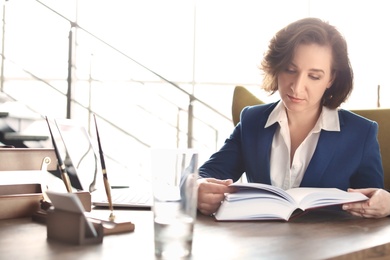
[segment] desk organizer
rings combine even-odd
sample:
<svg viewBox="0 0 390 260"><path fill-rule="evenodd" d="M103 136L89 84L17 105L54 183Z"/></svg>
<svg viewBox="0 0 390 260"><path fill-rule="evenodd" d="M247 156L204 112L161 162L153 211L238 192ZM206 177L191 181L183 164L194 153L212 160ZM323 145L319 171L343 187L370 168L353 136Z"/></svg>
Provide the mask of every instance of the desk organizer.
<svg viewBox="0 0 390 260"><path fill-rule="evenodd" d="M103 227L101 223L92 223L97 233L97 236L88 235L87 228L86 219L83 214L64 211L60 210L51 209L47 211L47 217L46 221L47 229L47 238L50 240L55 240L61 242L72 244L80 245L91 244L95 244L102 243L103 239Z"/></svg>
<svg viewBox="0 0 390 260"><path fill-rule="evenodd" d="M47 205L43 205L46 203L42 200L41 199L39 208L37 211L33 212L31 216L33 221L45 224L46 223L47 213L48 207L50 207L50 203L47 203ZM92 210L91 195L89 192L85 191L78 191L73 193L76 194L80 200L86 212L90 212Z"/></svg>
<svg viewBox="0 0 390 260"><path fill-rule="evenodd" d="M42 191L47 188L44 182L44 176L51 175L49 172L57 169L56 157L54 149L40 148L0 148L0 219L27 217L33 216L36 212L40 211L41 206L41 202L44 198ZM91 196L89 192L80 191L76 193L79 197L86 211L91 211Z"/></svg>
<svg viewBox="0 0 390 260"><path fill-rule="evenodd" d="M17 185L0 185L0 219L6 219L13 218L26 217L30 216L40 208L40 202L42 198L41 188L40 184L21 184Z"/></svg>
<svg viewBox="0 0 390 260"><path fill-rule="evenodd" d="M43 198L42 193L42 185L41 181L43 176L51 170L56 169L56 163L51 163L55 157L54 150L52 149L48 149L10 148L0 148L0 209L0 219L26 217L30 216L40 208L40 202Z"/></svg>

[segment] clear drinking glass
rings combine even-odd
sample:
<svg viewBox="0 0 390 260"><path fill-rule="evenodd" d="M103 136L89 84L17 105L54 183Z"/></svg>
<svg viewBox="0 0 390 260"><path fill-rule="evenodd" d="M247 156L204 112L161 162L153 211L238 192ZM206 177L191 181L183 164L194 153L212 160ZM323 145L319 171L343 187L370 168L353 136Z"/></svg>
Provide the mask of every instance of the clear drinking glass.
<svg viewBox="0 0 390 260"><path fill-rule="evenodd" d="M153 206L154 222L154 233L155 253L156 257L173 259L185 258L191 255L194 225L196 217L197 197L196 181L198 176L198 154L196 150L192 149L152 149L152 166L151 164L152 173L154 202Z"/></svg>

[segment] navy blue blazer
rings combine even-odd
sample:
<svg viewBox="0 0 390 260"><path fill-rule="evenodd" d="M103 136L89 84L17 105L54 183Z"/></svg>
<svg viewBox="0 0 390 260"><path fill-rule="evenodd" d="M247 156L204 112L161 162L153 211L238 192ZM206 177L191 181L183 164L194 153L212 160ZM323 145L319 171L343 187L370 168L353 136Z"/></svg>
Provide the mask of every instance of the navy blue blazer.
<svg viewBox="0 0 390 260"><path fill-rule="evenodd" d="M377 138L378 124L346 110L339 109L340 132L321 130L318 143L301 183L300 187L334 187L344 190L348 188L360 188L371 187L384 188L383 173L379 144ZM278 102L269 104L246 107L241 113L241 118L231 135L220 150L212 155L199 169L199 176L204 177L211 177L219 179L232 179L236 182L245 172L249 182L255 182L271 184L270 173L270 154L273 137L278 125L277 123L267 128L264 127L271 112Z"/></svg>

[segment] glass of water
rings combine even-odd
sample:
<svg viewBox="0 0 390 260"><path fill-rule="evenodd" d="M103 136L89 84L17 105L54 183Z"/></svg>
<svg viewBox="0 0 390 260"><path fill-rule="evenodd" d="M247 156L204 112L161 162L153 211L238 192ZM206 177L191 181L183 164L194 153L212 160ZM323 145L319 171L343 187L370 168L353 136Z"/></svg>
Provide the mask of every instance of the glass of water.
<svg viewBox="0 0 390 260"><path fill-rule="evenodd" d="M151 149L151 163L153 186L154 202L153 206L155 255L160 258L167 259L174 259L185 258L191 255L194 224L196 218L197 198L197 193L196 182L198 175L198 154L196 150L192 149Z"/></svg>

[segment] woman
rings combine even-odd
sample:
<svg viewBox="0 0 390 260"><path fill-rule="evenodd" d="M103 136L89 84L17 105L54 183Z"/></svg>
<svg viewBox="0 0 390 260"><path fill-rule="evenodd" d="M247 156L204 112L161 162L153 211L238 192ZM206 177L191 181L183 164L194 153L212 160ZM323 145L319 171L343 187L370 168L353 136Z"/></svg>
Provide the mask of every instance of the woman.
<svg viewBox="0 0 390 260"><path fill-rule="evenodd" d="M204 214L211 214L217 211L225 193L233 191L227 186L238 180L245 172L248 181L270 184L286 189L297 187L334 187L344 190L351 188L383 188L383 171L377 137L378 126L376 122L368 120L338 107L350 96L353 85L353 72L349 61L346 41L336 28L316 18L307 18L297 21L280 30L272 39L260 67L264 73L263 88L270 93L279 92L281 100L274 103L243 108L241 118L230 137L219 151L212 155L208 161L199 168L198 193L198 210ZM379 207L373 198L367 202L344 205L344 209L356 215L367 217L383 217L387 210Z"/></svg>

